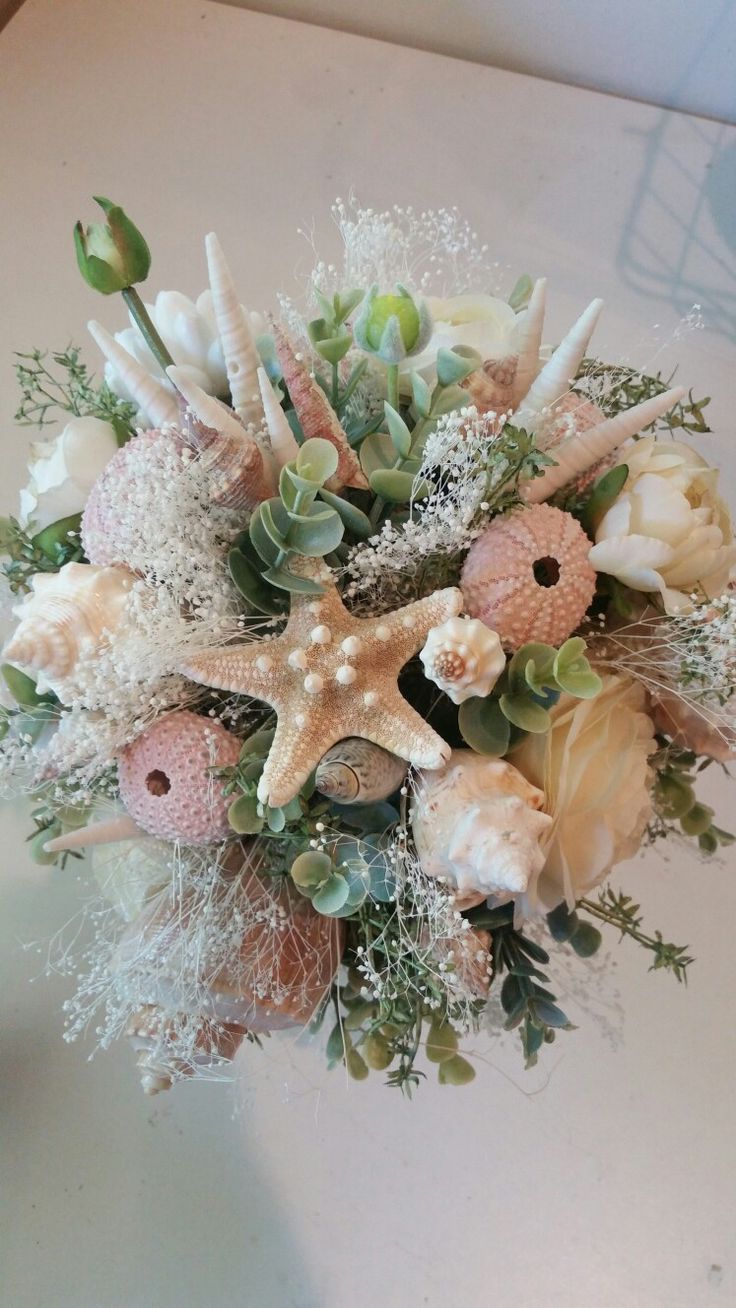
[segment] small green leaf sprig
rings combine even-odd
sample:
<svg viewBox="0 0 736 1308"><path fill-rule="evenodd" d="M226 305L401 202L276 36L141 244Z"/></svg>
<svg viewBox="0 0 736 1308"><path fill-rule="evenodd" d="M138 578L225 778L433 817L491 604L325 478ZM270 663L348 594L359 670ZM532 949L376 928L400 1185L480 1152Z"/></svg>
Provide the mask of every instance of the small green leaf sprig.
<svg viewBox="0 0 736 1308"><path fill-rule="evenodd" d="M80 536L81 515L77 514L61 519L32 535L13 518L0 518L0 555L7 556L1 567L13 594L20 594L29 592L32 577L40 572L56 572L67 563L81 561L84 557Z"/></svg>
<svg viewBox="0 0 736 1308"><path fill-rule="evenodd" d="M41 429L56 420L56 411L78 417L93 416L108 422L114 427L119 444L124 444L133 433L137 406L119 398L104 381L97 385L81 357L81 348L70 344L65 351L44 351L37 349L17 354L16 375L21 394L20 404L15 414L15 421L22 425L33 425Z"/></svg>
<svg viewBox="0 0 736 1308"><path fill-rule="evenodd" d="M309 322L307 329L310 340L318 356L330 366L330 377L328 381L316 371L317 379L329 397L332 407L339 416L347 404L367 368L367 359L361 359L354 365L344 386L341 386L339 365L353 345L353 336L346 322L364 297L363 289L354 289L340 293L336 292L330 300L316 287L314 293L321 310L321 317Z"/></svg>
<svg viewBox="0 0 736 1308"><path fill-rule="evenodd" d="M585 897L578 901L577 908L588 914L598 921L616 928L623 935L630 938L654 954L654 958L649 970L665 970L671 972L679 982L687 984L687 969L694 962L694 958L687 954L687 945L679 946L665 940L658 930L652 936L642 931L640 906L629 896L606 887L595 900Z"/></svg>
<svg viewBox="0 0 736 1308"><path fill-rule="evenodd" d="M315 580L292 571L289 565L299 558L322 558L333 553L341 543L347 526L355 537L363 538L372 531L367 517L356 506L327 490L325 485L337 470L338 456L333 444L323 439L314 437L302 445L295 460L282 468L279 481L279 495L262 502L252 513L247 534L239 538L229 556L230 573L237 587L253 607L260 612L273 613L283 610L283 602L273 595L273 588L283 593L320 594L324 588Z"/></svg>
<svg viewBox="0 0 736 1308"><path fill-rule="evenodd" d="M719 847L733 844L736 837L714 824L715 811L697 799L693 770L699 762L694 752L678 749L665 742L651 760L655 769L654 804L657 818L662 824L661 833L655 828L653 833L666 835L676 823L683 835L697 840L700 851L709 856L717 852ZM706 759L700 763L698 770L702 771L711 761Z"/></svg>
<svg viewBox="0 0 736 1308"><path fill-rule="evenodd" d="M484 699L470 698L460 706L458 718L459 729L466 743L478 753L501 757L518 741L520 732L541 733L548 731L551 724L549 710L562 692L584 699L594 698L602 688L600 678L592 669L585 654L586 642L582 637L571 637L558 649L540 642L531 642L521 647L514 655L490 695Z"/></svg>
<svg viewBox="0 0 736 1308"><path fill-rule="evenodd" d="M558 1030L573 1030L573 1025L557 1003L555 994L548 989L549 979L542 969L548 965L550 957L547 951L513 926L513 903L496 908L479 907L466 915L474 926L487 930L491 933L494 974L504 976L500 992L500 1002L506 1015L505 1030L519 1029L526 1068L536 1065L543 1044L554 1042Z"/></svg>
<svg viewBox="0 0 736 1308"><path fill-rule="evenodd" d="M234 795L228 810L228 821L234 833L240 836L253 836L268 832L278 836L289 826L302 823L308 798L313 788L309 782L295 798L282 807L273 807L262 804L257 797L258 786L275 734L275 728L264 727L252 733L243 743L237 764L233 768L215 769L216 774L224 781L223 792L225 796Z"/></svg>
<svg viewBox="0 0 736 1308"><path fill-rule="evenodd" d="M290 874L296 886L307 897L318 912L331 917L350 917L369 898L378 903L389 903L395 895L396 884L384 841L379 833L372 833L359 840L343 836L337 840L330 851L324 848L306 850L297 856L290 868Z"/></svg>
<svg viewBox="0 0 736 1308"><path fill-rule="evenodd" d="M666 377L660 371L653 375L648 375L626 365L608 364L596 358L587 358L582 361L575 381L591 380L602 397L600 403L607 416L613 416L649 399L664 393L672 386L675 372ZM696 400L691 389L686 401L681 401L666 414L655 420L643 433L647 434L659 429L672 431L679 430L706 435L710 430L703 412L710 402L709 396ZM587 395L587 389L584 385L580 390Z"/></svg>
<svg viewBox="0 0 736 1308"><path fill-rule="evenodd" d="M438 350L436 365L437 381L432 390L419 373L411 373L412 399L404 418L399 409L398 393L394 403L387 399L384 406L385 430L371 433L363 440L360 450L361 465L372 490L377 497L378 513L385 503L402 504L425 497L430 488L416 484L415 480L421 466L426 437L439 418L467 403L468 396L459 384L482 363L480 357L474 350L458 347ZM376 522L378 517L375 505L371 521Z"/></svg>

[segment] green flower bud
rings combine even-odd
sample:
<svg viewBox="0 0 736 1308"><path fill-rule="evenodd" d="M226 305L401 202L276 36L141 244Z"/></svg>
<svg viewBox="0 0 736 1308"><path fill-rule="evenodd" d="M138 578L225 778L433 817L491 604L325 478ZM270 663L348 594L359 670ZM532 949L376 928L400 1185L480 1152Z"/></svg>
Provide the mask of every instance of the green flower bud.
<svg viewBox="0 0 736 1308"><path fill-rule="evenodd" d="M432 331L432 320L424 301L417 303L406 289L399 285L396 294L378 295L378 287L374 285L364 300L360 313L354 324L354 340L363 351L376 355L388 364L397 364L408 356L418 353L426 346Z"/></svg>
<svg viewBox="0 0 736 1308"><path fill-rule="evenodd" d="M145 280L150 268L151 258L149 249L142 235L121 208L103 197L93 197L104 211L107 223L90 224L85 231L80 221L75 225L74 236L78 265L83 276L90 286L104 294L110 294L121 291L137 282Z"/></svg>

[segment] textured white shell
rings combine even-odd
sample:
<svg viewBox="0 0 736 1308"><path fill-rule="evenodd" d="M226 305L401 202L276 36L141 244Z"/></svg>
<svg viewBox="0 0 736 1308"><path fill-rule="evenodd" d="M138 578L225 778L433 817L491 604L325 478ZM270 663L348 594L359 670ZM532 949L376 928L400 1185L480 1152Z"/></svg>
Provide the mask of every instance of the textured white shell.
<svg viewBox="0 0 736 1308"><path fill-rule="evenodd" d="M384 799L393 793L402 784L407 772L407 762L377 745L360 737L349 737L337 743L324 755L317 769L315 785L318 791L339 803L368 803Z"/></svg>
<svg viewBox="0 0 736 1308"><path fill-rule="evenodd" d="M244 423L261 425L263 418L263 411L259 395L257 371L260 362L248 317L241 305L222 249L215 233L209 233L205 239L205 245L214 316L223 352L231 395L232 407Z"/></svg>
<svg viewBox="0 0 736 1308"><path fill-rule="evenodd" d="M595 299L578 319L539 373L521 402L512 420L517 426L535 426L541 411L552 406L567 392L584 357L603 306L602 299Z"/></svg>
<svg viewBox="0 0 736 1308"><path fill-rule="evenodd" d="M413 835L423 871L428 875L445 879L462 894L507 895L523 894L544 867L545 856L540 842L553 820L541 810L545 796L507 762L484 757L469 750L455 750L446 768L434 773L422 772L412 812Z"/></svg>
<svg viewBox="0 0 736 1308"><path fill-rule="evenodd" d="M258 376L264 415L272 453L279 468L292 461L297 457L299 448L289 423L265 369L259 366Z"/></svg>
<svg viewBox="0 0 736 1308"><path fill-rule="evenodd" d="M98 567L90 564L68 563L57 573L37 574L33 577L31 593L13 610L20 622L4 651L4 658L35 672L39 690L52 689L64 701L63 687L74 680L74 672L105 647L124 623L129 591L135 580L134 575L123 567Z"/></svg>
<svg viewBox="0 0 736 1308"><path fill-rule="evenodd" d="M443 624L430 630L424 647L419 655L424 667L426 677L437 685L456 705L474 696L484 697L489 694L505 667L505 657L499 636L481 621L473 618L452 617Z"/></svg>
<svg viewBox="0 0 736 1308"><path fill-rule="evenodd" d="M179 417L179 408L176 398L163 384L158 381L132 356L96 321L92 320L88 322L88 330L108 362L113 366L118 377L128 390L139 407L147 416L149 426L162 427L176 423Z"/></svg>

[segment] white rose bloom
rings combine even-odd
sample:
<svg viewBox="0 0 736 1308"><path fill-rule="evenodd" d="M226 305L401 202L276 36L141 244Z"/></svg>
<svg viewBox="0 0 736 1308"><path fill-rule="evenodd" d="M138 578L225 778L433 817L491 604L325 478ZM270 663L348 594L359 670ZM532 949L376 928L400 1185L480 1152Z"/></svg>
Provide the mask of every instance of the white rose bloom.
<svg viewBox="0 0 736 1308"><path fill-rule="evenodd" d="M693 606L689 594L696 589L710 598L720 595L728 586L736 559L730 520L726 507L716 493L718 473L699 454L683 443L651 437L645 438L621 452L619 463L628 465L629 475L621 492L600 523L588 558L597 571L612 575L633 590L660 595L667 613L683 612Z"/></svg>
<svg viewBox="0 0 736 1308"><path fill-rule="evenodd" d="M433 318L433 332L427 347L418 355L408 357L400 366L400 372L407 387L409 372L418 371L431 386L436 381L435 364L437 352L440 348L453 348L462 345L475 349L484 361L488 359L502 359L517 353L517 336L526 314L517 314L508 303L494 296L483 294L463 294L448 298L426 297L426 303Z"/></svg>
<svg viewBox="0 0 736 1308"><path fill-rule="evenodd" d="M93 485L118 449L117 437L111 423L90 416L72 418L56 438L32 443L29 465L30 480L20 494L20 521L23 527L31 523L36 532L57 521L82 511Z"/></svg>
<svg viewBox="0 0 736 1308"><path fill-rule="evenodd" d="M211 290L204 290L195 302L177 291L162 291L157 295L155 304L147 304L146 308L158 332L177 366L181 367L192 381L209 394L224 398L228 396L229 390L223 354L213 312ZM115 339L155 377L171 386L131 318L132 326L115 334ZM109 362L105 367L105 378L111 388L123 399L133 400L126 388ZM262 335L266 325L260 315L251 312L249 316L254 336Z"/></svg>

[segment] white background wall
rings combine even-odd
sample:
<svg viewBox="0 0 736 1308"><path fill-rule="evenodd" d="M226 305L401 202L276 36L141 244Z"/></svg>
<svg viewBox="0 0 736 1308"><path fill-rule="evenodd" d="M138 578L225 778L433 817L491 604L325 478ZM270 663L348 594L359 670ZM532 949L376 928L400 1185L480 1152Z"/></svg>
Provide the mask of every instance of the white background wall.
<svg viewBox="0 0 736 1308"><path fill-rule="evenodd" d="M571 84L583 86L731 122L736 121L736 0L586 0L223 0L245 8L328 26ZM468 126L476 132L481 125L471 119Z"/></svg>

